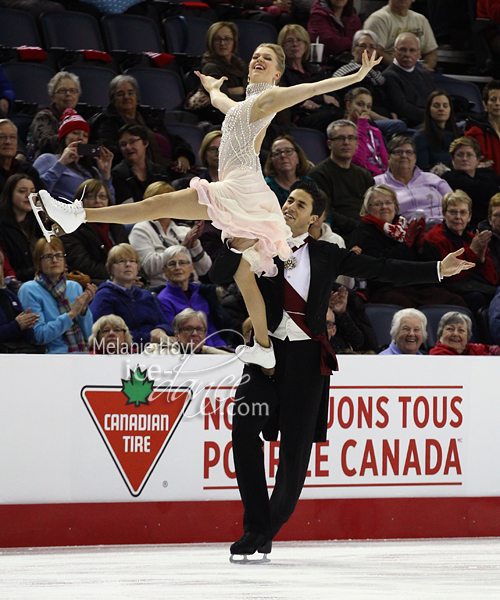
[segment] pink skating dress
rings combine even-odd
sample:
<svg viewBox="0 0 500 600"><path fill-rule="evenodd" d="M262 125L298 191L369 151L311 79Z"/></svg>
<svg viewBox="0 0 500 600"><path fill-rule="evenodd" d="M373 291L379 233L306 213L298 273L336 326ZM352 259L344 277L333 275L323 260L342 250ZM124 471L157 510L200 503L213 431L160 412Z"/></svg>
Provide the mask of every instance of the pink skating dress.
<svg viewBox="0 0 500 600"><path fill-rule="evenodd" d="M222 230L222 239L240 237L259 240L256 244L243 252L243 256L250 264L251 270L258 275L274 276L278 272L272 258L277 256L284 261L291 256L291 250L287 242L293 235L285 221L277 198L264 180L258 154L254 150L254 142L258 135L274 119L275 113L253 122L249 122L251 109L260 94L273 86L265 83L248 84L245 100L230 108L225 117L222 127L222 136L219 151L219 182L209 182L197 178L191 179L190 186L197 190L199 203L207 206L207 211L215 227Z"/></svg>

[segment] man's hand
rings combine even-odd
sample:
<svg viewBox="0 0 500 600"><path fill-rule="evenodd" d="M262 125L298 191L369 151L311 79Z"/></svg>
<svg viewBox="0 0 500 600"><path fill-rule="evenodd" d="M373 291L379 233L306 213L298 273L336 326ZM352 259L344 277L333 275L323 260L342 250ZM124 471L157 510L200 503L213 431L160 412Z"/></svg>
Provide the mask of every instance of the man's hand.
<svg viewBox="0 0 500 600"><path fill-rule="evenodd" d="M329 304L329 308L336 314L342 314L346 311L348 299L348 292L345 286L341 286L336 292L332 292L330 296Z"/></svg>
<svg viewBox="0 0 500 600"><path fill-rule="evenodd" d="M166 332L162 329L158 328L154 328L150 333L150 342L153 343L157 343L159 344L163 342L164 344L168 344L170 339Z"/></svg>
<svg viewBox="0 0 500 600"><path fill-rule="evenodd" d="M468 261L461 260L457 257L464 253L464 248L460 248L460 249L447 255L440 263L440 273L442 277L450 277L459 273L465 270L471 269L476 265Z"/></svg>

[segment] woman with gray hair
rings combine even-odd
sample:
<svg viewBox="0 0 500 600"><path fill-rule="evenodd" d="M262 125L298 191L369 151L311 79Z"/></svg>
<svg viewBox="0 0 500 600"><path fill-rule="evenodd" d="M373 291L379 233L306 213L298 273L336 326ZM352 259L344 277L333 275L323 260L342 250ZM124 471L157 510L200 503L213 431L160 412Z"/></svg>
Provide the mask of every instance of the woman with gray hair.
<svg viewBox="0 0 500 600"><path fill-rule="evenodd" d="M82 92L79 77L71 72L65 71L60 71L53 76L48 84L48 93L51 104L37 113L34 118L30 127L35 153L33 158L37 157L41 154L46 153L57 154L59 146L59 140L58 136L61 116L67 108L75 109Z"/></svg>
<svg viewBox="0 0 500 600"><path fill-rule="evenodd" d="M128 327L124 320L117 315L109 314L101 317L92 325L92 332L89 338L89 342L90 354L128 354L134 352L132 336Z"/></svg>
<svg viewBox="0 0 500 600"><path fill-rule="evenodd" d="M420 348L427 338L427 317L420 311L413 308L406 308L395 313L392 320L390 333L392 341L389 347L379 354L386 355L413 354L421 355Z"/></svg>
<svg viewBox="0 0 500 600"><path fill-rule="evenodd" d="M490 345L474 343L469 342L472 336L472 323L470 318L465 314L458 312L448 312L441 317L438 327L437 334L438 341L435 347L430 350L431 355L494 355L500 355L500 347L496 345Z"/></svg>
<svg viewBox="0 0 500 600"><path fill-rule="evenodd" d="M119 130L126 124L133 124L140 125L147 130L151 159L155 163L170 167L181 173L185 173L195 161L195 157L190 145L179 136L171 134L165 126L162 119L145 112L140 106L140 92L137 80L133 77L128 75L118 75L109 84L109 98L110 102L105 112L98 115L92 120L92 129L96 131L98 140L108 148L112 150L115 156L115 164L119 163L121 155L118 145Z"/></svg>
<svg viewBox="0 0 500 600"><path fill-rule="evenodd" d="M163 311L169 321L173 321L175 316L186 308L190 308L204 312L207 316L208 325L207 329L208 337L206 344L212 346L225 346L226 344L219 335L218 329L225 328L228 324L228 319L217 298L216 286L212 285L191 283L191 278L193 271L192 259L190 253L184 246L176 245L166 249L164 253L164 271L167 281L166 287L159 293L158 298Z"/></svg>

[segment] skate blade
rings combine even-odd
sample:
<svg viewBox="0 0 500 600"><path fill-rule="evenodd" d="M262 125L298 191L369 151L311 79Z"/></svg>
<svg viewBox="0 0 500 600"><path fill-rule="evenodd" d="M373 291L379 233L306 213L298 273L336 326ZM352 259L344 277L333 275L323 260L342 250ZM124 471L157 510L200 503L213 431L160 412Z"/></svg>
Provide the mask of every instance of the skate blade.
<svg viewBox="0 0 500 600"><path fill-rule="evenodd" d="M263 554L261 558L248 558L254 555L235 555L231 554L229 559L232 564L237 564L241 565L250 564L264 564L272 562L267 556L267 554Z"/></svg>
<svg viewBox="0 0 500 600"><path fill-rule="evenodd" d="M44 236L49 244L52 237L59 237L65 234L62 228L54 221L49 217L43 205L43 203L37 194L29 194L29 201L32 207L34 215L41 229ZM50 229L47 228L47 224L52 224Z"/></svg>

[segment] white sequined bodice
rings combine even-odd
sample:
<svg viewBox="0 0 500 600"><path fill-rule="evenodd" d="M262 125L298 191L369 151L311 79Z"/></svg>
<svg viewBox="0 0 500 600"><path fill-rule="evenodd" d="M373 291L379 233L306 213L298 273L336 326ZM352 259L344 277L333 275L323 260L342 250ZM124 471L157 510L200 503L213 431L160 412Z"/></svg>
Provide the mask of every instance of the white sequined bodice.
<svg viewBox="0 0 500 600"><path fill-rule="evenodd" d="M234 169L247 169L256 172L261 172L261 167L259 156L254 149L254 142L261 131L274 119L275 113L262 118L250 123L250 113L254 103L261 93L273 87L271 84L263 83L248 84L246 92L246 99L232 107L226 114L222 127L222 136L219 151L219 179L223 180Z"/></svg>

